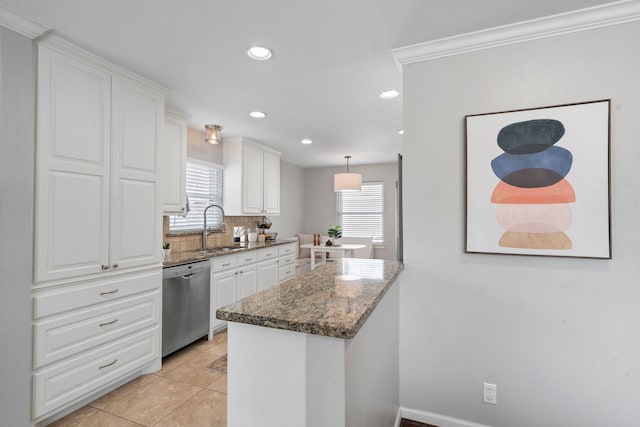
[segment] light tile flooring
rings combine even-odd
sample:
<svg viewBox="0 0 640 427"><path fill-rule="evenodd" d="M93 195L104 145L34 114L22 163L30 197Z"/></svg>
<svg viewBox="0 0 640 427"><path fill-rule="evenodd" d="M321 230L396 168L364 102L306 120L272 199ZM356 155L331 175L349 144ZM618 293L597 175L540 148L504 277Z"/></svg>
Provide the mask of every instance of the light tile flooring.
<svg viewBox="0 0 640 427"><path fill-rule="evenodd" d="M143 426L166 427L226 427L227 375L206 367L227 352L227 330L215 335L213 341L200 340L169 356L163 360L162 370L154 374L142 376L50 425L52 427L136 427Z"/></svg>

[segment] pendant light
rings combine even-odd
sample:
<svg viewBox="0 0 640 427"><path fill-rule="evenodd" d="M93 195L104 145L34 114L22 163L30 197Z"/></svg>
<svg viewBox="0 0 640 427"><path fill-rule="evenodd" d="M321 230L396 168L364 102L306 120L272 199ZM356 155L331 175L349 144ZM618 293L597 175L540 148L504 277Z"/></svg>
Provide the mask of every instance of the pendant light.
<svg viewBox="0 0 640 427"><path fill-rule="evenodd" d="M205 125L206 132L205 141L211 144L218 144L222 142L220 133L223 128L220 125L212 124Z"/></svg>
<svg viewBox="0 0 640 427"><path fill-rule="evenodd" d="M348 155L345 158L347 162L347 173L339 173L334 175L334 192L349 191L361 191L362 176L361 174L349 173L349 159L352 157Z"/></svg>

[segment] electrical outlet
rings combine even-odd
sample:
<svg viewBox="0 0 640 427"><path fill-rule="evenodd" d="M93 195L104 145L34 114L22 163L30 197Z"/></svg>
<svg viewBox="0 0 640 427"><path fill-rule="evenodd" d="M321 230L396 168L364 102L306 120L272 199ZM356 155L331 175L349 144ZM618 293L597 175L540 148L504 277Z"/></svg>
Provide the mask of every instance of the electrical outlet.
<svg viewBox="0 0 640 427"><path fill-rule="evenodd" d="M483 383L483 401L484 403L493 404L497 404L497 386L494 384L487 383Z"/></svg>

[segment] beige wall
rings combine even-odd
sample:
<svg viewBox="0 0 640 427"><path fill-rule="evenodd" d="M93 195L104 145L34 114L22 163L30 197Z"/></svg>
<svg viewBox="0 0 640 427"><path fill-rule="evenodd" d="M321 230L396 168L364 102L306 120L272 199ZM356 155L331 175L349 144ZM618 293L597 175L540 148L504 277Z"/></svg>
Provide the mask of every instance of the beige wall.
<svg viewBox="0 0 640 427"><path fill-rule="evenodd" d="M626 24L484 50L405 66L403 71L404 155L405 270L402 274L400 336L401 406L431 412L497 427L582 426L626 427L638 424L640 417L640 221L638 118L640 114L639 54L640 22ZM612 98L611 133L611 212L613 260L471 254L464 254L464 115L604 99ZM497 405L482 404L482 382L497 383Z"/></svg>

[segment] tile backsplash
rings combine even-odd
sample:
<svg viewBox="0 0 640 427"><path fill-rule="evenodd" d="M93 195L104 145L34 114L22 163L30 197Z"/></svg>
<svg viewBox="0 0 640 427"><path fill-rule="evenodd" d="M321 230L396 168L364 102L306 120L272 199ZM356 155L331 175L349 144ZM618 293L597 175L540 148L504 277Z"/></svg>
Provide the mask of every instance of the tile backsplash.
<svg viewBox="0 0 640 427"><path fill-rule="evenodd" d="M211 248L216 247L233 245L233 233L234 227L242 226L251 230L255 229L257 225L257 221L263 216L225 216L224 220L226 227L226 233L213 233L208 235L207 240L207 247ZM172 251L182 251L193 250L202 248L201 232L187 233L170 233L169 228L169 216L163 216L163 242L169 242Z"/></svg>

